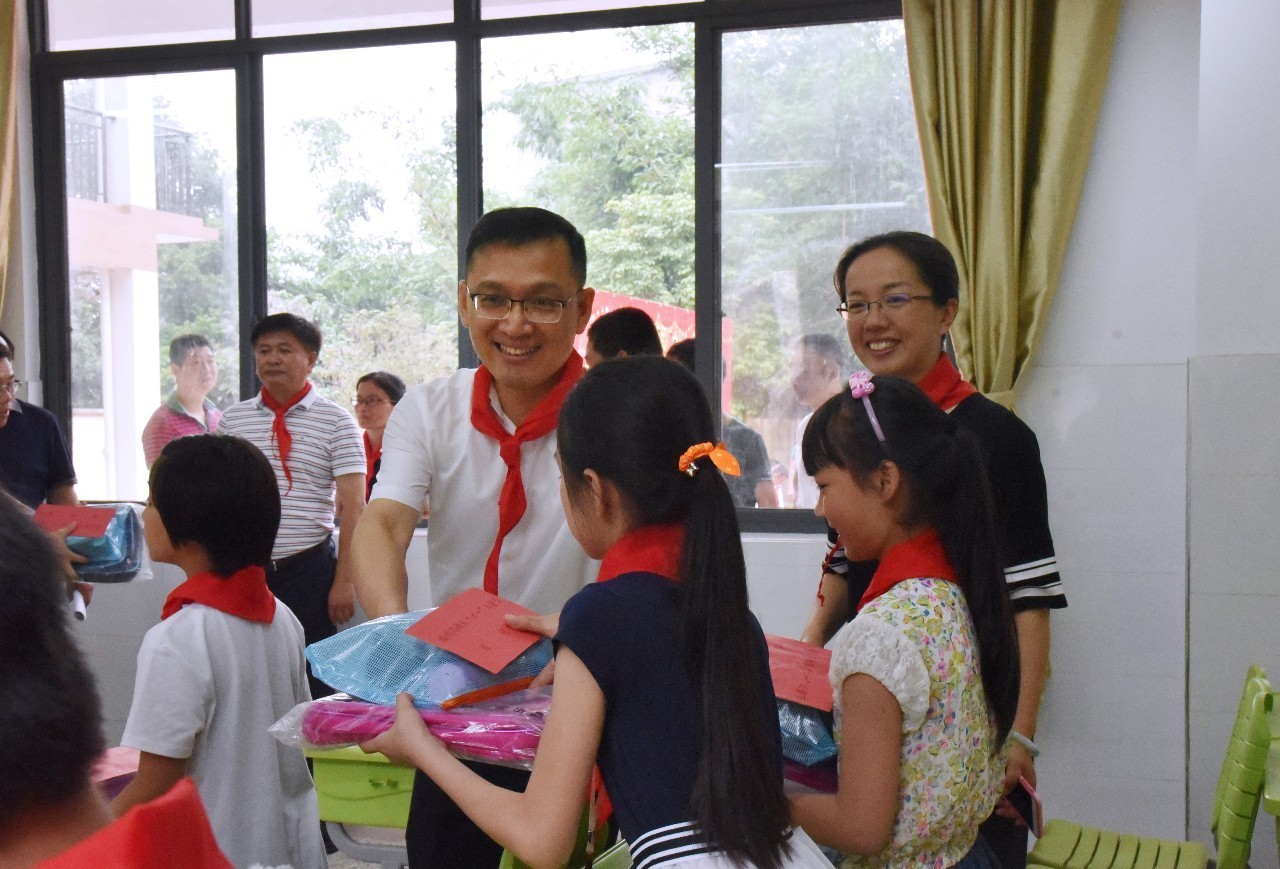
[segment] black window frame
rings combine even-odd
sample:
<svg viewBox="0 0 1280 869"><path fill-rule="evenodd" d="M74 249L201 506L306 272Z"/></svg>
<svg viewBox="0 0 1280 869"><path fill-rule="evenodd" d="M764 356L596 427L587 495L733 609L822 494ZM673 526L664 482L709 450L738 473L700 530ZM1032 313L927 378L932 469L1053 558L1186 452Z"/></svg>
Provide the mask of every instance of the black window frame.
<svg viewBox="0 0 1280 869"><path fill-rule="evenodd" d="M456 54L457 237L462 240L482 212L481 93L480 44L485 38L677 23L694 24L695 280L696 374L715 408L720 404L721 321L719 204L716 170L720 155L721 36L726 32L902 18L901 0L721 0L500 19L480 18L480 0L455 0L453 22L422 26L253 38L251 0L234 0L235 37L231 40L68 51L49 50L47 0L27 0L30 39L40 344L45 402L71 436L71 349L64 142L64 81L75 79L232 69L236 77L238 269L241 335L246 335L266 312L267 258L263 60L266 55L435 42L454 42ZM742 509L738 518L743 531L818 533L826 526L807 509ZM257 389L251 348L240 342L240 394L247 397ZM460 324L458 367L478 365L473 347Z"/></svg>

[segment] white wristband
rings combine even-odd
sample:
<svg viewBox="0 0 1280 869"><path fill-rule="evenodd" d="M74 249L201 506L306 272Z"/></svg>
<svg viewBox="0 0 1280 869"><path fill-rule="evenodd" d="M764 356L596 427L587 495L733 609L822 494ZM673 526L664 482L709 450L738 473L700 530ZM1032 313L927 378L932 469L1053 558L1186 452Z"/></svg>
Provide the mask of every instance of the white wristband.
<svg viewBox="0 0 1280 869"><path fill-rule="evenodd" d="M1041 753L1039 748L1031 739L1019 732L1011 729L1009 732L1009 738L1023 746L1027 751L1032 759L1037 758Z"/></svg>

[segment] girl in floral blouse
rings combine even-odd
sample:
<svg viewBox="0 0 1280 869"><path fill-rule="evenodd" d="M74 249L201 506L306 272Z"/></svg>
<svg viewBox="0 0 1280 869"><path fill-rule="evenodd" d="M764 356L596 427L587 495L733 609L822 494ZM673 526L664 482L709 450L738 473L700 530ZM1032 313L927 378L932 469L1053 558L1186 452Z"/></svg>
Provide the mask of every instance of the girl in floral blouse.
<svg viewBox="0 0 1280 869"><path fill-rule="evenodd" d="M971 438L907 379L859 373L850 379L850 388L818 408L803 437L803 461L821 491L816 511L838 531L851 559L879 559L879 566L858 615L834 639L830 674L841 759L838 791L829 795L799 795L792 799L793 817L814 839L847 853L843 866L995 867L995 859L977 831L999 799L1005 765L1004 748L1018 700L1018 652L1006 587L999 569L985 471Z"/></svg>

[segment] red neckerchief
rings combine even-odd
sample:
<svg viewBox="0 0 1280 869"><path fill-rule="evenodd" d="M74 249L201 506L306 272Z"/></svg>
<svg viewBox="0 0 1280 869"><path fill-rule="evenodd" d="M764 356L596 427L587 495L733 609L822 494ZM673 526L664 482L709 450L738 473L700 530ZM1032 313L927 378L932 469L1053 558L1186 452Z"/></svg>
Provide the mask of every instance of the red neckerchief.
<svg viewBox="0 0 1280 869"><path fill-rule="evenodd" d="M685 531L681 524L664 525L648 525L633 529L613 544L603 556L597 582L605 582L622 574L636 572L648 572L677 581L679 577Z"/></svg>
<svg viewBox="0 0 1280 869"><path fill-rule="evenodd" d="M945 411L950 411L963 400L977 393L977 389L971 384L963 380L960 373L945 353L940 353L938 360L933 367L917 385L931 400Z"/></svg>
<svg viewBox="0 0 1280 869"><path fill-rule="evenodd" d="M483 366L477 370L474 379L471 407L471 423L478 432L498 441L501 456L508 469L498 502L499 527L493 548L487 560L484 573L484 590L498 595L498 561L504 538L518 523L524 514L527 504L521 473L521 445L549 434L555 429L560 409L568 392L583 374L583 360L575 351L571 351L569 358L561 370L554 385L513 433L507 432L489 400L489 394L493 379L491 372Z"/></svg>
<svg viewBox="0 0 1280 869"><path fill-rule="evenodd" d="M291 474L288 464L288 459L291 449L292 438L285 422L285 415L290 409L301 401L311 390L311 385L309 381L304 388L292 396L282 404L276 401L270 394L264 386L261 391L261 397L264 405L274 413L274 419L272 425L272 437L276 442L283 470L289 486L286 492L290 490L292 483Z"/></svg>
<svg viewBox="0 0 1280 869"><path fill-rule="evenodd" d="M165 794L149 802L137 805L115 821L60 854L38 864L36 869L81 869L86 866L129 866L138 869L160 869L180 865L193 869L232 869L232 865L219 848L194 782L190 777L184 777Z"/></svg>
<svg viewBox="0 0 1280 869"><path fill-rule="evenodd" d="M363 438L366 456L366 503L369 499L374 479L379 467L379 463L381 455L381 445L374 446L366 430L363 434Z"/></svg>
<svg viewBox="0 0 1280 869"><path fill-rule="evenodd" d="M264 567L250 565L225 578L209 573L195 574L170 592L163 605L161 621L168 618L190 603L198 603L237 617L256 622L272 623L276 607L276 599L267 586Z"/></svg>
<svg viewBox="0 0 1280 869"><path fill-rule="evenodd" d="M871 582L859 603L860 609L905 579L924 577L935 578L955 582L955 573L946 555L937 532L932 528L913 538L893 546L882 556Z"/></svg>

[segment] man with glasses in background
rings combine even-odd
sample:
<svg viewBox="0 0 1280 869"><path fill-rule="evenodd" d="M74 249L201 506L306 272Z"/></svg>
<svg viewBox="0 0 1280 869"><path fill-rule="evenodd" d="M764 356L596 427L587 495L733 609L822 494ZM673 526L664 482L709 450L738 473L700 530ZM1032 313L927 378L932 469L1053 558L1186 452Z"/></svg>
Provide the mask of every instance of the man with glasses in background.
<svg viewBox="0 0 1280 869"><path fill-rule="evenodd" d="M19 501L33 509L43 503L74 505L79 503L75 489L76 479L70 454L56 418L46 410L16 397L22 383L15 374L16 347L6 336L0 331L0 483Z"/></svg>
<svg viewBox="0 0 1280 869"><path fill-rule="evenodd" d="M431 600L435 606L476 585L540 613L558 613L566 600L595 577L599 563L589 559L570 533L561 505L555 427L563 398L583 372L583 361L572 344L589 322L595 291L586 285L586 250L582 235L563 217L539 208L505 208L486 213L471 231L465 251L465 276L458 288L458 311L482 364L410 389L393 411L383 439L381 471L355 538L358 595L371 618L407 611L408 582L404 559L425 501L432 509L427 531ZM481 867L498 865L502 848L476 827L428 777L417 774L406 836L411 866ZM523 791L528 772L478 764L472 768L494 784Z"/></svg>

